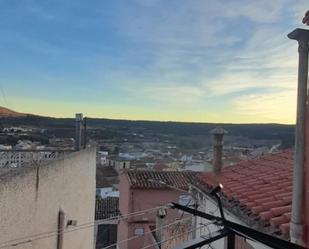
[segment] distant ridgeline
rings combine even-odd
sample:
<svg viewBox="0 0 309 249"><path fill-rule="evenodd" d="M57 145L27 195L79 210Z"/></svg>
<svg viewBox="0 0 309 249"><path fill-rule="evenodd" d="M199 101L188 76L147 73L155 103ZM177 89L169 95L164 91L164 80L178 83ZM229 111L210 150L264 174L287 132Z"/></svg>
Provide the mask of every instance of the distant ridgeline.
<svg viewBox="0 0 309 249"><path fill-rule="evenodd" d="M209 136L210 130L218 126L223 128L228 131L230 136L238 136L247 137L251 139L282 140L282 148L288 148L293 146L294 140L294 125L272 124L229 124L207 123L168 122L154 121L140 121L87 118L87 126L93 128L104 128L105 132L102 136L103 139L116 137L120 138L123 134L135 131L139 131L154 135L161 134L184 137L197 136ZM61 133L55 135L68 137L69 136L74 137L75 119L71 118L55 118L23 114L25 115L15 117L9 116L0 117L0 126L21 126L19 125L34 126L40 128L49 129Z"/></svg>

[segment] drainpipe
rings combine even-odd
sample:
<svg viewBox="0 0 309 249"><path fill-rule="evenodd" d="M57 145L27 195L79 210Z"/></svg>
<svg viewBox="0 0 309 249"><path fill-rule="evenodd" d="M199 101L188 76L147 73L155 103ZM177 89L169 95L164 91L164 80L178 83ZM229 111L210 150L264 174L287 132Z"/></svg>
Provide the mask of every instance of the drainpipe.
<svg viewBox="0 0 309 249"><path fill-rule="evenodd" d="M64 227L65 215L64 211L60 210L59 209L58 218L58 225L57 242L57 249L63 249L64 230Z"/></svg>
<svg viewBox="0 0 309 249"><path fill-rule="evenodd" d="M304 170L305 152L304 154L305 146L305 123L306 107L307 91L308 69L308 52L309 30L301 29L296 29L289 34L288 33L288 38L298 41L299 62L298 67L298 81L297 104L297 112L295 134L295 153L294 158L293 181L292 211L291 215L290 232L291 242L301 245L304 245L304 182Z"/></svg>

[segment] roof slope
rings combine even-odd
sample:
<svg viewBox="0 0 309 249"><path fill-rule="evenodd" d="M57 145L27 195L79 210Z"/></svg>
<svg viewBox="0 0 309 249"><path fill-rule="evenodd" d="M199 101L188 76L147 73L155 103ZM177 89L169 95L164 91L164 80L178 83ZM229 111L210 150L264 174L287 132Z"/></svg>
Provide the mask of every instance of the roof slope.
<svg viewBox="0 0 309 249"><path fill-rule="evenodd" d="M288 237L291 207L292 197L292 174L293 156L292 151L287 150L278 153L270 154L263 156L258 159L247 161L243 161L233 166L224 168L220 176L216 176L211 173L202 173L199 177L198 184L200 188L208 189L222 182L224 187L222 192L222 196L224 200L225 207L242 218L246 222L261 230L285 237Z"/></svg>
<svg viewBox="0 0 309 249"><path fill-rule="evenodd" d="M111 218L116 217L120 214L119 209L119 198L117 197L109 197L105 198L100 198L96 199L95 214L95 220L98 220Z"/></svg>
<svg viewBox="0 0 309 249"><path fill-rule="evenodd" d="M198 172L189 172L167 171L128 171L124 173L127 174L131 188L157 189L164 188L168 188L171 186L185 190L188 190L189 183L193 183L195 180ZM158 183L159 181L164 182L166 185Z"/></svg>

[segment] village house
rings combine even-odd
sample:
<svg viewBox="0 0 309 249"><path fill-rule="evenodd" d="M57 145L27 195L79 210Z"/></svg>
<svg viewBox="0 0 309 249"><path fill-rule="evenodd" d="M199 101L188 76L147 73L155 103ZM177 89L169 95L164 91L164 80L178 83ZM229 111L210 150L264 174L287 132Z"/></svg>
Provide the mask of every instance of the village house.
<svg viewBox="0 0 309 249"><path fill-rule="evenodd" d="M124 218L120 220L118 228L118 248L123 249L131 249L142 248L149 245L149 248L157 248L157 244L160 244L162 249L167 248L171 248L175 245L179 244L191 238L191 233L183 233L190 230L192 223L191 217L183 214L176 210L166 209L162 207L174 201L184 204L188 204L188 200L191 200L188 191L188 185L193 182L197 172L170 172L138 171L125 171L120 176L120 181L119 188L120 194L119 205L120 213ZM140 215L129 217L125 217L125 215L141 211ZM175 233L184 235L174 240L167 240L175 235Z"/></svg>

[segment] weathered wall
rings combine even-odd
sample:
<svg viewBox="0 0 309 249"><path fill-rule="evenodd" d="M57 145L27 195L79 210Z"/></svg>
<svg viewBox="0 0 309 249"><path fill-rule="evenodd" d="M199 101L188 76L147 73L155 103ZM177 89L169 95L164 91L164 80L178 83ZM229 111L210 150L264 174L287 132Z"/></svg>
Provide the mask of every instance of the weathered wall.
<svg viewBox="0 0 309 249"><path fill-rule="evenodd" d="M179 245L181 245L185 242L192 239L192 231L191 233L192 227L192 220L187 217L183 220L184 221L174 224L169 223L171 222L166 221L164 225L166 226L166 227L162 229L162 238L161 249L168 249L173 248Z"/></svg>
<svg viewBox="0 0 309 249"><path fill-rule="evenodd" d="M56 231L58 224L58 214L60 209L65 212L65 225L69 219L77 220L77 227L65 227L64 233L63 249L88 249L93 248L93 225L94 220L95 198L95 180L96 156L95 149L91 148L66 155L64 159L59 159L45 165L41 165L37 168L33 165L24 169L18 169L6 175L0 175L0 247L3 242L31 236L35 234L40 234L41 239L29 241L14 247L16 249L57 249L57 233L52 233L46 234L46 232ZM89 225L83 228L78 226L86 223ZM79 229L74 231L68 232L73 229Z"/></svg>
<svg viewBox="0 0 309 249"><path fill-rule="evenodd" d="M119 208L121 215L125 216L126 214L130 213L130 194L131 196L130 186L128 180L125 175L126 174L122 174L120 175L119 184L119 195L120 193L119 200ZM119 222L117 234L117 242L123 241L129 237L129 233L128 229L129 225L127 221L127 219L121 219ZM128 242L124 242L119 245L119 248L123 249L127 249L128 247Z"/></svg>
<svg viewBox="0 0 309 249"><path fill-rule="evenodd" d="M161 205L169 203L173 201L177 202L180 195L184 193L171 189L131 189L127 178L125 174L121 174L120 177L119 192L120 190L119 208L122 215L129 213L137 212L157 207ZM118 243L121 241L134 236L135 229L142 229L146 233L150 226L155 226L156 222L156 211L154 210L151 212L143 213L142 215L120 220L118 228L118 235L117 239ZM141 248L146 245L152 239L148 235L143 235L128 241L119 244L119 248L124 249L132 249ZM168 209L167 214L165 219L171 223L181 216L181 213L177 210Z"/></svg>

